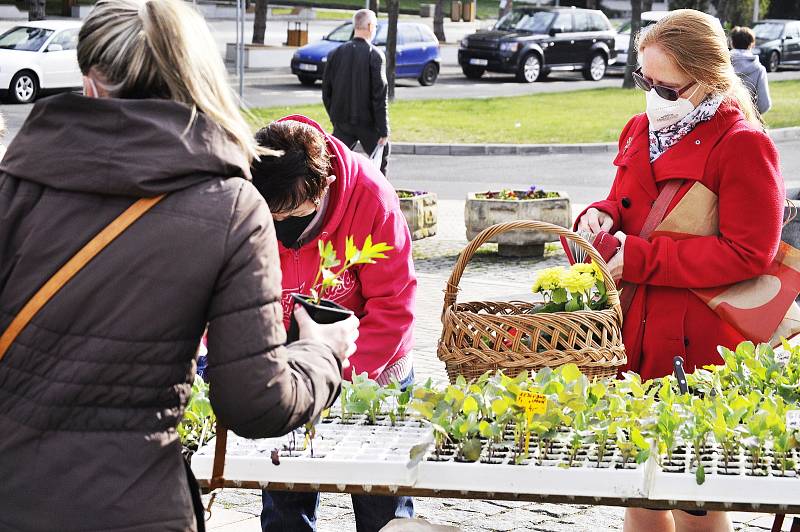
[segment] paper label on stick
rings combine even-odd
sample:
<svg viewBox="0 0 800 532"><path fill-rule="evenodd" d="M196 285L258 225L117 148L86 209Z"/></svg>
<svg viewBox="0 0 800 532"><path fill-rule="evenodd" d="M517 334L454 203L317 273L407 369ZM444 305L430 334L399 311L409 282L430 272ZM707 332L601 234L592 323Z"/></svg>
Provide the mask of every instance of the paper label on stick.
<svg viewBox="0 0 800 532"><path fill-rule="evenodd" d="M516 404L521 407L524 408L529 415L538 414L545 414L547 407L547 396L540 394L526 391L522 391L517 395Z"/></svg>
<svg viewBox="0 0 800 532"><path fill-rule="evenodd" d="M791 431L800 430L800 410L791 410L786 412L786 430Z"/></svg>

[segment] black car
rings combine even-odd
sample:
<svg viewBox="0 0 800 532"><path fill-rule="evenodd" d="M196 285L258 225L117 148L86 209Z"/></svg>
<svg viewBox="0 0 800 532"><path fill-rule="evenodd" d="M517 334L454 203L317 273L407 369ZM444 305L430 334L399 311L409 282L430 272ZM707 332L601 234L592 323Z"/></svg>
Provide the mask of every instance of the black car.
<svg viewBox="0 0 800 532"><path fill-rule="evenodd" d="M494 72L514 73L520 82L532 82L542 79L551 71L582 71L584 79L598 81L604 77L607 65L616 62L615 31L602 11L573 8L543 8L523 7L514 9L498 21L492 31L473 34L463 39L458 54L459 63L467 78L478 79L487 71Z"/></svg>
<svg viewBox="0 0 800 532"><path fill-rule="evenodd" d="M791 20L768 19L757 22L753 28L756 37L756 43L753 53L759 57L761 62L770 73L777 70L780 65L785 64L800 65L800 20Z"/></svg>

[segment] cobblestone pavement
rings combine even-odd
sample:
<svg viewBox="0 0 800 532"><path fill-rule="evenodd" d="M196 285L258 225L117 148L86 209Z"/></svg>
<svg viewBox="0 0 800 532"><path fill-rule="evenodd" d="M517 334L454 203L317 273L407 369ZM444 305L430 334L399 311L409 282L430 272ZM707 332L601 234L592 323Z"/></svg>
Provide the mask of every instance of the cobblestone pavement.
<svg viewBox="0 0 800 532"><path fill-rule="evenodd" d="M417 515L437 524L455 525L466 532L499 531L621 531L624 509L616 507L451 499L417 498L415 504ZM466 244L463 216L464 201L445 200L439 202L439 232L436 237L415 242L414 253L419 282L417 306L415 368L418 380L432 379L436 382L447 382L444 365L436 356L436 346L441 330L439 318L442 309L444 287L459 254ZM478 252L466 269L460 284L459 300L506 300L532 297L529 290L535 270L567 262L558 246L549 246L544 259L500 259L496 254L496 246L487 245ZM209 529L216 532L259 531L258 516L261 510L260 492L251 490L224 490L217 499L217 513L209 523ZM318 527L319 532L355 532L355 527L349 495L322 493ZM770 515L734 513L735 530L752 532L769 530L772 522ZM572 209L577 212L582 207L575 204ZM786 531L791 523L787 518Z"/></svg>

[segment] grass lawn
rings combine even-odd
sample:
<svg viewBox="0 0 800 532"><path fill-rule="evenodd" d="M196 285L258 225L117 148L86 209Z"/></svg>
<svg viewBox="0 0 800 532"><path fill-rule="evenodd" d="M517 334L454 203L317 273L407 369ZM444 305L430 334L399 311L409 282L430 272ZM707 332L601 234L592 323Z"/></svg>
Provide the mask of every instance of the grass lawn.
<svg viewBox="0 0 800 532"><path fill-rule="evenodd" d="M280 3L287 5L313 5L319 8L327 7L360 9L364 7L364 0L284 0ZM496 18L498 13L498 0L477 0L477 17L483 19ZM419 14L419 5L422 3L435 3L435 0L399 0L399 6L402 11L414 14ZM446 0L443 9L445 17L449 17L450 11L450 1ZM386 5L386 0L381 0L379 6L379 10L385 13Z"/></svg>
<svg viewBox="0 0 800 532"><path fill-rule="evenodd" d="M465 143L502 143L517 144L611 142L616 141L622 128L633 115L642 112L645 107L644 93L638 90L607 88L560 93L551 93L507 98L447 100L399 101L390 106L390 116L393 140L403 142ZM800 80L774 82L770 86L774 108L765 115L768 128L800 126ZM319 104L305 106L262 108L253 110L253 124L260 126L288 114L302 114L317 120L330 132L331 126L323 106Z"/></svg>

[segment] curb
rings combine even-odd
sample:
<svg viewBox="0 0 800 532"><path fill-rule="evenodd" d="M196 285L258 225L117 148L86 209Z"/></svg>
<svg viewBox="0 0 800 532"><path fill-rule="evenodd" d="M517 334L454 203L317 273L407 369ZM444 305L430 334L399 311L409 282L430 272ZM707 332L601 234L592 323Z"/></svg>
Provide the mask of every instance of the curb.
<svg viewBox="0 0 800 532"><path fill-rule="evenodd" d="M547 144L446 144L424 143L398 143L391 144L391 151L393 155L462 156L506 156L510 155L523 156L532 156L552 154L583 154L616 153L618 149L618 143ZM773 141L778 141L800 139L800 127L791 127L768 130L768 134Z"/></svg>

